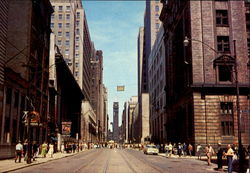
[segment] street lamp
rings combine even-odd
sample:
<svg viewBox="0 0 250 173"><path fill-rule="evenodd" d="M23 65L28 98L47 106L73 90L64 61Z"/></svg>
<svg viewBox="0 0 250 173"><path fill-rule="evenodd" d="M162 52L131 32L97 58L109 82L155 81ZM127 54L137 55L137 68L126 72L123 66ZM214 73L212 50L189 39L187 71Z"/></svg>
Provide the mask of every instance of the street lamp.
<svg viewBox="0 0 250 173"><path fill-rule="evenodd" d="M243 149L241 137L241 128L240 130L241 123L240 112L239 95L239 89L238 72L237 56L236 53L236 40L233 40L234 56L234 61L235 59L234 66L235 78L236 96L236 103L237 115L238 135L239 153L239 172L243 172L244 168L244 159L246 158L243 158ZM218 54L217 50L216 50L207 44L202 41L194 39L191 39L186 36L183 42L183 43L186 48L189 44L189 41L196 41L201 43L206 46L217 54Z"/></svg>

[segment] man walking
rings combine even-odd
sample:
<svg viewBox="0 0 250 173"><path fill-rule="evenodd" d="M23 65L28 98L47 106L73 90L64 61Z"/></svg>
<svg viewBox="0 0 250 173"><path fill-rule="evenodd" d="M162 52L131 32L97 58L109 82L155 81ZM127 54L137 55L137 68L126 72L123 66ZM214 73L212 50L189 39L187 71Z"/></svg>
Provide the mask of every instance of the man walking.
<svg viewBox="0 0 250 173"><path fill-rule="evenodd" d="M207 157L208 166L212 165L211 164L211 158L214 153L214 151L211 145L209 143L206 148L205 149L205 150Z"/></svg>
<svg viewBox="0 0 250 173"><path fill-rule="evenodd" d="M221 143L218 143L217 159L218 170L222 170L223 160L222 161L223 154L223 150L221 146Z"/></svg>
<svg viewBox="0 0 250 173"><path fill-rule="evenodd" d="M201 158L202 146L199 144L198 143L196 150L198 158L198 160L201 160Z"/></svg>
<svg viewBox="0 0 250 173"><path fill-rule="evenodd" d="M15 164L18 158L20 164L21 161L21 159L23 148L23 144L22 146L21 142L20 140L16 146L16 153Z"/></svg>
<svg viewBox="0 0 250 173"><path fill-rule="evenodd" d="M225 154L226 158L227 156L228 169L228 173L232 173L232 160L234 153L233 149L232 149L230 144L228 144L228 149L226 153Z"/></svg>

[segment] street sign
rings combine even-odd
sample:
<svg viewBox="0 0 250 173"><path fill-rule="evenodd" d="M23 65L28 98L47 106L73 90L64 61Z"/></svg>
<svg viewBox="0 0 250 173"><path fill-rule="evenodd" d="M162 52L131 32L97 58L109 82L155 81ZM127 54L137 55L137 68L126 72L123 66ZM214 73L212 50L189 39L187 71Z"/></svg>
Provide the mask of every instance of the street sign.
<svg viewBox="0 0 250 173"><path fill-rule="evenodd" d="M122 86L117 86L117 91L124 91L125 90L125 86L124 85Z"/></svg>

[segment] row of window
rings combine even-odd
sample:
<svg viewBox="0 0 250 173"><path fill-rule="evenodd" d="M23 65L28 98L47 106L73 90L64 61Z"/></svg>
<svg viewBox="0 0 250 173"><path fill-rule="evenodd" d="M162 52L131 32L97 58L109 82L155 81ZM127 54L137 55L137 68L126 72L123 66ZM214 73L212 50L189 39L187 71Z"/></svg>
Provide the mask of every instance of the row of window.
<svg viewBox="0 0 250 173"><path fill-rule="evenodd" d="M64 19L64 15L62 14L58 14L58 20L63 20ZM65 17L66 20L70 20L70 14L66 14ZM51 17L52 20L55 19L55 14L52 14Z"/></svg>
<svg viewBox="0 0 250 173"><path fill-rule="evenodd" d="M57 7L59 12L62 12L64 9L65 7L65 10L69 12L71 9L71 7L69 6L63 7L65 6L56 6L58 7L53 6L52 6L55 12L56 10L57 12Z"/></svg>

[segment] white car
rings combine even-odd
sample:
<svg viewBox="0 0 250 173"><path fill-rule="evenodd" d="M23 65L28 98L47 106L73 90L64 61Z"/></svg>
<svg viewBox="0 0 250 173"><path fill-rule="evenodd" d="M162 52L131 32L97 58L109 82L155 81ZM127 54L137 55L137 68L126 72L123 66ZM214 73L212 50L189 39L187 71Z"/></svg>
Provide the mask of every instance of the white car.
<svg viewBox="0 0 250 173"><path fill-rule="evenodd" d="M159 151L159 150L155 145L151 144L152 145L146 145L143 151L145 155L146 154L154 154L158 155Z"/></svg>

